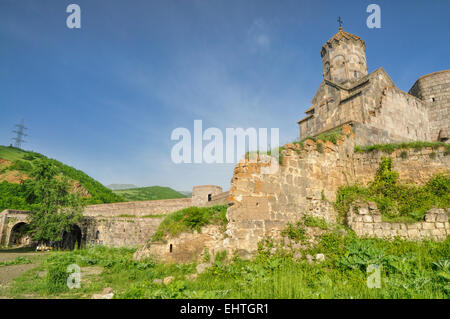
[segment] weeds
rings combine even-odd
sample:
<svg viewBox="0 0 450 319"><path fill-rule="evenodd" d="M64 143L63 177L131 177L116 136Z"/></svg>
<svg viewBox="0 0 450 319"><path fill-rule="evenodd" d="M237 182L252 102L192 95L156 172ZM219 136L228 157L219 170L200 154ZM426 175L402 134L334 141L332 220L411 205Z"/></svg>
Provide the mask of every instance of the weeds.
<svg viewBox="0 0 450 319"><path fill-rule="evenodd" d="M167 236L175 236L186 231L201 231L201 227L211 224L216 224L225 226L227 222L226 217L227 205L222 206L204 207L191 207L168 214L158 227L151 240L156 241L163 240Z"/></svg>
<svg viewBox="0 0 450 319"><path fill-rule="evenodd" d="M383 157L373 182L368 187L354 186L349 186L341 187L338 191L335 206L342 220L348 211L352 202L358 199L365 201L372 201L376 203L385 221L412 222L423 220L426 212L433 207L440 208L445 208L450 207L450 176L446 175L434 175L425 186L403 185L398 183L398 173L393 170L392 165L392 159Z"/></svg>

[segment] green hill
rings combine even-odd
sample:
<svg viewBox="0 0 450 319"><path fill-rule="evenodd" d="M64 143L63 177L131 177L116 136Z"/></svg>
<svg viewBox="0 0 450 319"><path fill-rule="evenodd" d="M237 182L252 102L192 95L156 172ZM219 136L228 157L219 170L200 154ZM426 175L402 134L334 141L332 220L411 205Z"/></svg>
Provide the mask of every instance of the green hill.
<svg viewBox="0 0 450 319"><path fill-rule="evenodd" d="M112 190L121 190L135 188L139 188L135 185L131 184L110 184L105 186Z"/></svg>
<svg viewBox="0 0 450 319"><path fill-rule="evenodd" d="M114 190L113 192L128 201L138 201L151 200L166 199L183 198L187 197L187 196L168 187L154 186L146 187L127 189L118 190Z"/></svg>
<svg viewBox="0 0 450 319"><path fill-rule="evenodd" d="M44 155L30 151L26 151L12 147L0 146L0 211L7 208L12 209L28 209L23 192L20 184L22 180L30 179L29 174L33 168L33 162L37 159L42 158L46 158ZM53 159L49 159L55 166L61 175L68 177L71 181L74 187L86 200L86 204L108 203L124 201L119 195L115 194L109 189L83 172Z"/></svg>

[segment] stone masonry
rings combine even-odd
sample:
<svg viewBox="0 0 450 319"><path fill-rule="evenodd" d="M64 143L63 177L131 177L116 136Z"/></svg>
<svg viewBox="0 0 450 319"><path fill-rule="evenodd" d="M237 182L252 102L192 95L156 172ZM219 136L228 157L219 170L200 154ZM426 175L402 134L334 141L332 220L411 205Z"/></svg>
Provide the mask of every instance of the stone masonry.
<svg viewBox="0 0 450 319"><path fill-rule="evenodd" d="M427 212L425 216L425 220L421 222L411 223L398 223L382 222L382 216L375 203L365 203L357 202L351 207L347 217L347 224L355 231L358 236L364 236L391 239L397 237L409 240L421 240L425 239L444 240L450 233L449 216L444 209L433 209ZM450 213L450 207L446 210Z"/></svg>
<svg viewBox="0 0 450 319"><path fill-rule="evenodd" d="M372 134L368 140L360 139L360 145L369 145L375 143L400 142L417 140L426 141L448 141L450 126L450 70L441 71L421 77L413 86L408 93L399 90L383 68L379 68L368 74L365 52L365 42L358 37L344 31L340 28L339 32L323 45L321 51L323 70L323 80L312 100L312 106L306 110L306 116L298 122L300 130L300 137L316 136L321 133L346 123L359 123L370 129L376 129L377 134Z"/></svg>
<svg viewBox="0 0 450 319"><path fill-rule="evenodd" d="M359 184L365 185L373 179L382 157L388 155L380 151L355 153L355 136L351 132L348 124L342 128L347 136L338 141L337 146L330 142L306 140L303 148L298 144L287 144L283 152L283 162L276 174L261 174L261 168L267 164L242 161L235 168L230 191L230 199L232 206L227 210L228 224L224 245L229 251L237 250L241 255L252 254L257 248L257 243L265 237L277 238L288 222L295 222L307 213L335 223L337 215L331 202L335 201L339 186ZM434 150L430 148L402 150L398 150L389 155L393 160L394 169L399 172L399 181L407 183L424 184L436 173L449 173L450 156L446 155L444 146ZM323 145L319 149L318 144Z"/></svg>
<svg viewBox="0 0 450 319"><path fill-rule="evenodd" d="M411 141L437 141L448 142L450 119L450 70L439 71L419 78L408 93L399 90L385 70L380 67L369 74L365 53L366 45L364 40L341 29L322 46L321 53L323 72L323 79L312 100L312 105L306 111L306 116L298 122L302 143L285 144L281 152L282 163L276 173L268 174L262 171L269 165L263 161L241 160L235 167L228 199L230 206L227 211L228 222L222 247L231 254L235 252L242 256L250 256L256 251L258 242L267 237L277 240L288 222L296 222L306 214L323 218L329 222L337 222L337 214L333 205L339 187L358 184L365 185L373 179L383 156L390 156L393 160L394 169L399 173L399 182L423 185L436 173L450 174L450 158L446 147L414 149L399 149L388 155L380 151L366 152L355 152L355 146L406 142ZM399 236L408 239L444 239L448 234L448 217L441 211L433 210L427 213L425 222L410 224L382 222L380 213L371 206L370 214L349 212L349 225L360 235L387 237ZM149 244L138 252L141 257L153 253L166 260L175 258L167 244ZM322 133L340 129L344 135L336 144L306 138L311 136L319 138ZM196 234L187 234L175 239L177 246L188 247L188 243L204 235ZM218 250L217 242L205 237L204 248ZM196 252L201 250L196 240Z"/></svg>
<svg viewBox="0 0 450 319"><path fill-rule="evenodd" d="M82 244L103 245L116 247L123 246L134 247L145 244L153 234L166 215L172 212L192 206L205 206L222 205L226 203L226 199L229 193L223 191L219 186L211 185L193 187L193 196L189 198L144 201L91 205L86 207L83 213L83 218L80 223L76 226L81 234L80 240ZM15 236L15 231L20 225L28 223L28 219L29 212L25 211L6 210L0 213L0 245L6 246L13 244L11 239Z"/></svg>

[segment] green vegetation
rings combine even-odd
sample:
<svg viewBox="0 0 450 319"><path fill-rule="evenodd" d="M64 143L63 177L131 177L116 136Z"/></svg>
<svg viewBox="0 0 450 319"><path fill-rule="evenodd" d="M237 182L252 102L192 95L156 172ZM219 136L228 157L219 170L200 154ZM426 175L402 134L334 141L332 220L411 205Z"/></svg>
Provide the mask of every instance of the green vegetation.
<svg viewBox="0 0 450 319"><path fill-rule="evenodd" d="M31 205L26 199L27 193L26 195L26 190L22 185L18 184L9 183L5 181L0 182L0 212L7 208L21 210L31 210Z"/></svg>
<svg viewBox="0 0 450 319"><path fill-rule="evenodd" d="M28 258L22 256L18 256L13 260L2 262L0 262L0 267L4 266L17 265L24 264L28 264L32 263L32 260Z"/></svg>
<svg viewBox="0 0 450 319"><path fill-rule="evenodd" d="M114 190L113 193L128 201L135 201L154 200L165 199L184 198L187 196L180 193L168 187L154 186L150 186L152 187L131 188L130 189Z"/></svg>
<svg viewBox="0 0 450 319"><path fill-rule="evenodd" d="M298 221L295 223L288 223L286 229L284 229L281 233L281 235L297 242L301 242L305 240L306 238L306 229L303 222L302 221Z"/></svg>
<svg viewBox="0 0 450 319"><path fill-rule="evenodd" d="M407 185L398 184L398 173L392 170L392 159L383 157L374 180L368 187L354 186L348 186L342 187L338 190L337 199L335 204L341 218L347 213L351 205L355 200L372 201L376 203L385 221L391 221L414 222L423 220L426 211L434 207L439 208L445 208L450 207L450 176L446 175L434 175L425 186Z"/></svg>
<svg viewBox="0 0 450 319"><path fill-rule="evenodd" d="M384 152L390 154L398 149L408 150L406 149L414 149L418 151L425 147L430 147L434 149L438 149L440 147L445 147L446 151L446 156L450 150L450 144L442 142L433 142L413 141L415 142L401 143L382 144L378 144L367 146L355 146L354 152L370 152L379 150Z"/></svg>
<svg viewBox="0 0 450 319"><path fill-rule="evenodd" d="M49 159L37 159L30 174L31 179L27 180L22 184L27 191L27 199L32 203L32 211L29 222L27 226L28 230L32 235L34 240L41 242L47 243L51 241L61 241L63 232L70 232L71 228L81 219L84 206L79 195L70 191L71 189L68 179L64 175L61 179L56 178L57 170L54 164Z"/></svg>
<svg viewBox="0 0 450 319"><path fill-rule="evenodd" d="M183 232L196 230L200 231L202 227L211 224L217 224L225 226L227 222L226 216L227 206L222 204L221 206L203 207L190 207L168 214L158 227L156 231L152 237L152 241L164 240L164 237L168 235L173 237Z"/></svg>
<svg viewBox="0 0 450 319"><path fill-rule="evenodd" d="M120 196L115 194L110 190L81 171L69 166L63 164L56 160L47 158L41 154L29 151L25 151L12 147L0 146L0 159L10 161L12 165L6 165L0 166L0 175L10 172L15 173L22 173L29 177L35 166L38 161L46 160L53 165L56 171L55 178L67 178L71 183L78 182L84 190L88 192L90 196L82 198L85 204L93 204L119 202L124 200ZM4 181L0 183L0 211L7 208L12 209L23 209L27 210L32 209L32 204L27 200L26 189L21 185Z"/></svg>
<svg viewBox="0 0 450 319"><path fill-rule="evenodd" d="M188 276L195 273L195 263L179 264L160 263L150 259L141 261L132 260L134 249L97 247L67 252L49 252L47 258L39 267L28 272L15 280L10 288L1 288L0 295L16 298L26 297L67 298L89 298L92 294L101 292L105 287L111 287L115 293L114 298L252 298L369 298L398 299L407 298L450 299L450 240L439 242L428 241L420 242L410 242L397 239L392 241L377 239L359 239L351 230L344 234L331 230L322 235L317 245L301 252L303 256L322 253L326 256L323 262L308 263L307 258L293 259L293 252L281 249L271 253L274 242L266 241L252 260L243 260L235 256L227 260L222 256L216 257L212 267L199 275L196 280L190 280ZM83 274L80 288L70 290L62 284L67 275L66 266L73 263L79 265ZM368 288L367 283L370 274L367 269L372 263L380 266L381 288ZM154 279L162 279L168 276L172 276L176 279L168 285L159 285L153 282Z"/></svg>
<svg viewBox="0 0 450 319"><path fill-rule="evenodd" d="M342 127L338 127L320 134L314 137L306 137L303 141L307 139L312 139L310 140L316 141L320 140L324 142L330 141L334 144L336 144L339 139L344 135L342 131Z"/></svg>
<svg viewBox="0 0 450 319"><path fill-rule="evenodd" d="M305 216L303 219L304 225L308 227L317 227L321 229L326 230L328 229L328 225L324 219L312 216L306 215Z"/></svg>

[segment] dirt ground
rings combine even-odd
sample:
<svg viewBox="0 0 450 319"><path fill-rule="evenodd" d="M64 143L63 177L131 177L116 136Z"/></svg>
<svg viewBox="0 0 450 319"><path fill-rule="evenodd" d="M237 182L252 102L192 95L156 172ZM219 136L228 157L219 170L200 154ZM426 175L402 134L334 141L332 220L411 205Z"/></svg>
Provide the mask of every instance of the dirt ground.
<svg viewBox="0 0 450 319"><path fill-rule="evenodd" d="M24 264L5 266L0 266L0 287L4 287L11 281L25 272L33 268L38 266L39 260L47 253L41 252L36 252L28 248L18 248L14 249L0 249L0 262L3 262L13 260L20 256L25 257L30 259L34 262L30 264Z"/></svg>

